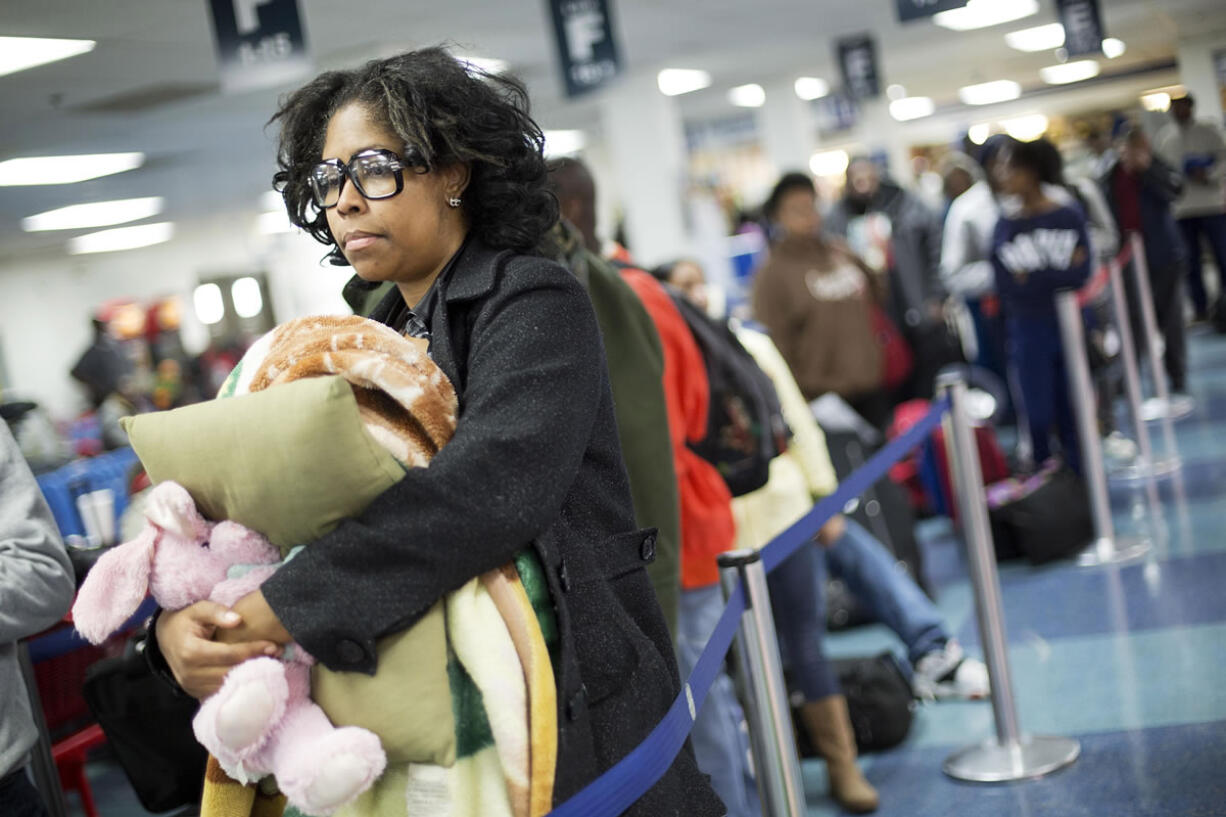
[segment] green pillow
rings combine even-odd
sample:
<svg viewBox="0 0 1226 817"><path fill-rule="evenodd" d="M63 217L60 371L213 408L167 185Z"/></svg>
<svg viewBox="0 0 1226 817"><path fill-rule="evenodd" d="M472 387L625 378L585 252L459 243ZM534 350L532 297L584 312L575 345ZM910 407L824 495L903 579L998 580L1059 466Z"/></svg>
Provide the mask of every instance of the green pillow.
<svg viewBox="0 0 1226 817"><path fill-rule="evenodd" d="M340 376L301 379L258 392L195 404L174 410L133 416L121 421L152 482L171 480L181 483L191 493L202 513L212 520L230 519L260 532L286 553L292 546L309 543L335 527L343 519L357 515L373 499L403 477L403 467L368 434L361 422L351 385Z"/></svg>
<svg viewBox="0 0 1226 817"><path fill-rule="evenodd" d="M131 444L154 484L169 479L185 486L206 518L233 520L260 532L285 552L296 545L307 544L363 510L368 503L403 477L405 468L364 430L351 385L340 376L306 378L257 392L123 419ZM455 760L455 727L446 665L447 652L443 606L440 601L414 627L378 640L378 672L372 677L357 673L332 672L317 664L312 671L312 696L337 726L365 726L379 736L391 763L415 762L451 766Z"/></svg>

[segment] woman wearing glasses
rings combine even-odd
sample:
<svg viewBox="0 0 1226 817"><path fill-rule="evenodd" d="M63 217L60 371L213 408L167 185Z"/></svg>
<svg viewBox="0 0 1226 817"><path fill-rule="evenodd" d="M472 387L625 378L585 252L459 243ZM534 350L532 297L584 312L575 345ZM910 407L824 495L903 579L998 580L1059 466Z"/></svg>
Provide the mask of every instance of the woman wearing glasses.
<svg viewBox="0 0 1226 817"><path fill-rule="evenodd" d="M476 74L441 49L428 49L370 63L357 70L325 73L290 96L274 117L281 127L276 187L282 191L291 220L330 248L331 261L352 266L364 281L396 283L371 316L429 344L430 355L455 385L461 405L457 432L427 468L411 470L363 513L312 544L231 612L205 604L159 618L156 639L179 684L198 698L214 691L230 665L294 639L332 670L374 673L376 638L411 626L437 598L532 546L545 570L560 632L554 665L559 710L558 761L554 798L560 804L644 740L680 690L671 644L644 567L654 554L654 535L637 531L617 437L605 361L593 311L581 285L566 270L531 253L557 218L557 203L547 191L542 132L527 113L526 91L513 79ZM724 810L685 751L662 779L628 814L724 814Z"/></svg>

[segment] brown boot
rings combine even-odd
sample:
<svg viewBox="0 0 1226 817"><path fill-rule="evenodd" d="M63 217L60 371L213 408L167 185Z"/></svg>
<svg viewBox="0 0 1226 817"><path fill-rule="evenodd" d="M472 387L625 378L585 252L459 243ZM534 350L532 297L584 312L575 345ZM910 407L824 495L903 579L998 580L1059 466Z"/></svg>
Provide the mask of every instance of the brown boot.
<svg viewBox="0 0 1226 817"><path fill-rule="evenodd" d="M801 717L813 745L821 757L826 761L831 795L844 808L854 813L867 813L877 810L879 803L878 794L863 776L856 764L857 752L845 696L833 695L805 703L801 711Z"/></svg>

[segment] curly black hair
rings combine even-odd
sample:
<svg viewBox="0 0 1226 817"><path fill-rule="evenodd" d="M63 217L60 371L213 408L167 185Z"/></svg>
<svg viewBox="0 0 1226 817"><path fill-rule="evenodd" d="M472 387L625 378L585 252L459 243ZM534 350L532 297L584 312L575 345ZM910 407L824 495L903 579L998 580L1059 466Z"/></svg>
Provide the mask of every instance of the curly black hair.
<svg viewBox="0 0 1226 817"><path fill-rule="evenodd" d="M413 172L465 162L472 169L462 205L473 234L490 247L532 253L558 217L557 200L547 187L543 132L529 114L528 94L523 84L510 76L489 74L457 59L442 47L432 47L370 62L354 70L325 72L286 98L268 124L279 122L278 169L272 184L282 194L291 222L332 248L327 257L335 265L348 265L329 229L324 212L315 206L308 182L310 171L320 162L327 124L336 111L348 103L360 103L421 156L426 166Z"/></svg>
<svg viewBox="0 0 1226 817"><path fill-rule="evenodd" d="M795 191L804 191L816 196L817 192L812 177L805 173L797 171L793 171L784 174L776 184L763 205L763 212L767 219L773 220L784 197L788 194Z"/></svg>

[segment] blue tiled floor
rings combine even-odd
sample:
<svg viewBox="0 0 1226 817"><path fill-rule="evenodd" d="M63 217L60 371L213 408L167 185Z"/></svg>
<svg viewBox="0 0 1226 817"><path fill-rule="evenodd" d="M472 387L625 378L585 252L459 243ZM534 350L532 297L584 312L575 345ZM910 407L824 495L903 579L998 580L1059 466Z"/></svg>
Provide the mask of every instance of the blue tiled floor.
<svg viewBox="0 0 1226 817"><path fill-rule="evenodd" d="M1155 520L1143 484L1113 484L1111 492L1117 530L1150 536L1155 546L1145 561L1118 568L1079 568L1067 562L1041 568L1005 564L1000 575L1017 708L1023 728L1034 733L1072 736L1081 741L1082 755L1072 766L1043 779L1002 785L973 785L956 782L941 773L941 762L954 750L993 734L992 708L985 703L944 703L920 707L910 737L895 750L866 757L861 762L882 796L881 817L967 815L998 817L1134 817L1226 815L1226 337L1200 332L1190 337L1190 393L1199 401L1195 415L1174 426L1184 467L1181 480L1160 480L1161 519ZM945 520L929 520L921 525L929 576L939 589L938 605L953 631L975 653L979 641L962 548ZM113 764L95 763L90 769L102 817L146 816ZM900 645L884 628L872 626L830 635L827 646L833 656L864 655ZM827 796L823 763L808 761L803 766L812 817L839 814ZM1150 425L1156 446L1161 446L1161 427Z"/></svg>

